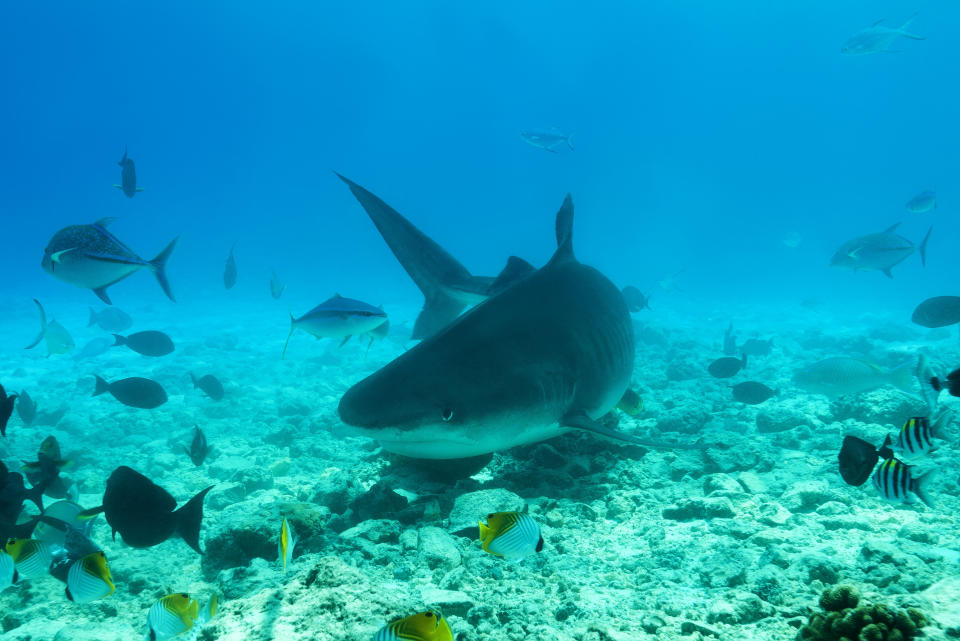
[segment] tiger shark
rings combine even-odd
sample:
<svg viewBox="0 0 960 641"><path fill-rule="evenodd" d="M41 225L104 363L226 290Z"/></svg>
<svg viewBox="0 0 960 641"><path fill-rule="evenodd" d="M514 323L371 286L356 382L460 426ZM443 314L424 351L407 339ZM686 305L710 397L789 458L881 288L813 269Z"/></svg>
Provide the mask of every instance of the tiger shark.
<svg viewBox="0 0 960 641"><path fill-rule="evenodd" d="M432 335L455 319L465 308L485 300L494 281L492 277L474 276L459 262L438 244L381 199L349 179L337 174L347 185L365 210L400 263L424 294L425 304L415 323L412 338L418 340Z"/></svg>
<svg viewBox="0 0 960 641"><path fill-rule="evenodd" d="M388 452L419 459L450 459L474 457L548 439L578 429L625 442L654 447L677 445L651 442L606 427L597 421L620 401L630 381L636 354L629 311L621 293L600 271L576 261L572 242L573 202L568 194L556 217L557 252L540 270L515 257L488 289L491 296L371 375L349 388L339 402L339 414L349 434L372 437ZM381 201L361 187L347 181L363 205Z"/></svg>

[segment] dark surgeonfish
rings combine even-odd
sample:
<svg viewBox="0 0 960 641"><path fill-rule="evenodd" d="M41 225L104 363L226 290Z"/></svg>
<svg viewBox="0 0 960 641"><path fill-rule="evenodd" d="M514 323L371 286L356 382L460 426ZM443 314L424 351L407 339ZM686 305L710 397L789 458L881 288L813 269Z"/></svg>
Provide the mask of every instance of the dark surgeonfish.
<svg viewBox="0 0 960 641"><path fill-rule="evenodd" d="M912 321L917 324L929 328L938 328L960 323L960 296L939 296L925 300L917 306L912 315Z"/></svg>
<svg viewBox="0 0 960 641"><path fill-rule="evenodd" d="M23 423L28 426L32 425L37 416L37 404L28 393L26 390L21 390L16 407L18 415ZM0 408L0 424L3 424L3 410ZM2 397L2 387L0 387L0 397ZM0 401L1 406L3 401Z"/></svg>
<svg viewBox="0 0 960 641"><path fill-rule="evenodd" d="M165 249L152 260L146 260L140 257L113 235L106 227L115 219L106 218L89 225L72 225L58 231L49 242L42 261L42 268L55 278L78 287L90 289L106 304L112 304L107 292L107 288L141 269L147 269L153 273L164 292L170 300L175 301L166 273L166 264L179 238L170 242Z"/></svg>
<svg viewBox="0 0 960 641"><path fill-rule="evenodd" d="M352 336L369 332L386 322L387 316L383 310L361 301L343 297L337 294L298 318L290 315L291 326L282 353L283 359L291 337L296 329L301 329L318 338L329 338L340 339L344 342Z"/></svg>
<svg viewBox="0 0 960 641"><path fill-rule="evenodd" d="M87 326L90 327L96 325L104 330L112 333L125 331L133 325L133 318L125 312L115 307L109 307L97 312L91 307Z"/></svg>
<svg viewBox="0 0 960 641"><path fill-rule="evenodd" d="M765 356L771 353L773 346L773 339L764 340L760 339L752 338L744 342L739 348L741 354L745 356Z"/></svg>
<svg viewBox="0 0 960 641"><path fill-rule="evenodd" d="M930 383L934 389L938 393L943 390L947 390L950 395L960 397L960 368L952 372L944 379L937 377L932 377Z"/></svg>
<svg viewBox="0 0 960 641"><path fill-rule="evenodd" d="M8 422L13 412L18 395L12 394L8 396L2 385L0 385L0 436L5 437Z"/></svg>
<svg viewBox="0 0 960 641"><path fill-rule="evenodd" d="M932 230L932 225L920 245L916 246L911 241L896 233L900 222L881 232L857 237L843 244L836 252L831 260L830 266L858 271L881 271L892 279L892 268L904 261L918 251L923 265L925 266L927 244Z"/></svg>
<svg viewBox="0 0 960 641"><path fill-rule="evenodd" d="M429 337L453 321L468 306L486 300L496 279L490 277L474 276L450 254L399 213L374 194L346 178L337 174L349 188L368 215L393 253L424 295L425 303L416 321L411 338L417 340Z"/></svg>
<svg viewBox="0 0 960 641"><path fill-rule="evenodd" d="M175 350L175 346L171 338L166 334L162 332L154 330L148 330L124 336L118 334L114 334L115 341L114 346L125 346L133 351L145 356L152 357L160 357L171 353Z"/></svg>
<svg viewBox="0 0 960 641"><path fill-rule="evenodd" d="M184 446L184 450L188 455L196 467L202 465L210 449L208 445L207 440L202 430L197 426L195 426L194 435L189 449Z"/></svg>
<svg viewBox="0 0 960 641"><path fill-rule="evenodd" d="M643 294L640 290L633 286L628 285L622 289L622 293L627 304L628 310L632 313L640 312L644 309L651 309L649 305L649 298Z"/></svg>
<svg viewBox="0 0 960 641"><path fill-rule="evenodd" d="M24 501L32 501L42 513L43 509L42 497L45 487L37 486L27 489L24 482L24 478L20 473L10 472L4 463L0 460L0 541L5 541L10 538L29 538L39 519L34 518L24 522L17 522L23 510Z"/></svg>
<svg viewBox="0 0 960 641"><path fill-rule="evenodd" d="M56 438L52 435L43 440L38 451L36 461L23 463L22 469L31 485L44 487L44 493L52 498L65 499L75 499L77 490L72 481L67 480L60 476L60 471L70 465L71 461L62 458L59 444Z"/></svg>
<svg viewBox="0 0 960 641"><path fill-rule="evenodd" d="M879 450L872 444L855 436L847 435L844 439L838 458L840 474L846 483L853 486L863 485L870 477L879 458L892 459L894 455L892 448L892 439L889 434Z"/></svg>
<svg viewBox="0 0 960 641"><path fill-rule="evenodd" d="M48 351L48 357L57 354L64 354L69 352L74 348L75 344L73 339L69 332L58 322L54 319L48 322L46 316L44 308L38 300L34 299L40 313L41 329L36 339L24 349L32 349L45 339Z"/></svg>
<svg viewBox="0 0 960 641"><path fill-rule="evenodd" d="M114 184L114 187L122 190L127 197L131 198L138 192L144 191L142 187L137 187L137 181L134 161L128 156L126 147L121 160L117 163L121 168L121 184Z"/></svg>
<svg viewBox="0 0 960 641"><path fill-rule="evenodd" d="M420 459L464 459L544 440L578 429L608 438L649 447L680 448L682 444L653 442L612 429L597 421L615 407L630 383L635 357L634 331L622 292L600 272L577 261L573 251L573 202L568 195L555 218L556 251L547 265L519 279L355 385L342 396L337 410L349 433L377 440L385 451Z"/></svg>
<svg viewBox="0 0 960 641"><path fill-rule="evenodd" d="M202 554L199 538L203 514L203 502L206 495L214 486L207 487L178 509L176 499L170 494L145 476L126 466L120 466L113 471L107 481L102 506L84 512L84 516L91 517L103 512L112 529L114 540L118 531L126 544L138 548L151 547L178 535L198 553Z"/></svg>
<svg viewBox="0 0 960 641"><path fill-rule="evenodd" d="M224 395L224 389L221 383L215 376L208 374L203 376L198 379L191 371L190 373L191 380L195 389L199 388L202 391L210 398L215 401L221 401Z"/></svg>
<svg viewBox="0 0 960 641"><path fill-rule="evenodd" d="M715 360L708 366L708 370L711 375L716 378L729 378L735 375L746 367L747 361L746 354L740 358L730 357L725 357Z"/></svg>
<svg viewBox="0 0 960 641"><path fill-rule="evenodd" d="M96 387L92 397L108 392L121 403L131 407L143 409L153 409L162 405L167 401L167 395L163 387L154 381L145 378L137 377L126 378L109 383L98 375L94 375L96 380Z"/></svg>
<svg viewBox="0 0 960 641"><path fill-rule="evenodd" d="M234 255L234 251L236 244L235 242L231 247L225 266L223 277L224 286L228 290L232 289L236 283L238 274L237 267Z"/></svg>
<svg viewBox="0 0 960 641"><path fill-rule="evenodd" d="M285 289L285 284L282 283L279 277L274 270L271 270L270 290L272 296L275 300L281 297Z"/></svg>
<svg viewBox="0 0 960 641"><path fill-rule="evenodd" d="M747 381L735 385L732 389L733 397L738 401L746 404L755 405L762 403L776 395L777 391L772 389L763 383L752 381Z"/></svg>

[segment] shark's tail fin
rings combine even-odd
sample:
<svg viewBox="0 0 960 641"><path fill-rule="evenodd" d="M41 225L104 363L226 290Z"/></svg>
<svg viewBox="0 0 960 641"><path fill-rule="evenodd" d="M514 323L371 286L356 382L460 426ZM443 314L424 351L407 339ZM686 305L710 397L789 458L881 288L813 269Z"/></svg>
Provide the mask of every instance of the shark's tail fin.
<svg viewBox="0 0 960 641"><path fill-rule="evenodd" d="M38 308L40 313L41 323L41 329L39 334L33 342L24 349L32 349L35 347L45 338L47 329L47 322L45 312L42 306L37 299L33 299Z"/></svg>
<svg viewBox="0 0 960 641"><path fill-rule="evenodd" d="M150 263L151 268L157 280L164 292L172 302L176 302L169 283L166 272L166 264L179 239L179 236L172 240L164 250L153 259Z"/></svg>
<svg viewBox="0 0 960 641"><path fill-rule="evenodd" d="M448 293L454 289L471 291L482 297L490 283L471 276L470 272L451 255L404 217L378 197L364 188L341 175L336 174L345 183L367 213L398 260L423 293L426 299L424 307L417 319L412 337L416 339L425 338L453 321L467 304Z"/></svg>

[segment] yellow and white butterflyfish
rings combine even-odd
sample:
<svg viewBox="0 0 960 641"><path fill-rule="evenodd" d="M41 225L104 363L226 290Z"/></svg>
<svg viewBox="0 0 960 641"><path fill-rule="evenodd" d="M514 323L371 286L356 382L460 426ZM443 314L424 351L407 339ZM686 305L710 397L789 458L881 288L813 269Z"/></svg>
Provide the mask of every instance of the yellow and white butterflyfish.
<svg viewBox="0 0 960 641"><path fill-rule="evenodd" d="M101 550L87 555L74 562L68 572L66 594L68 599L77 603L87 603L110 595L115 589L105 555Z"/></svg>
<svg viewBox="0 0 960 641"><path fill-rule="evenodd" d="M496 556L500 556L509 561L520 561L533 553L542 551L544 544L539 525L529 515L517 512L499 512L487 515L487 523L479 522L479 531L483 549Z"/></svg>
<svg viewBox="0 0 960 641"><path fill-rule="evenodd" d="M278 555L281 561L283 574L286 574L288 565L292 563L294 548L297 541L295 533L285 517L282 522L280 537L278 544Z"/></svg>
<svg viewBox="0 0 960 641"><path fill-rule="evenodd" d="M218 595L215 591L210 596L206 604L199 612L198 623L205 624L214 618L219 606L219 599Z"/></svg>
<svg viewBox="0 0 960 641"><path fill-rule="evenodd" d="M186 593L176 593L163 597L152 606L148 613L147 622L147 640L154 641L169 639L192 629L200 617L198 602Z"/></svg>
<svg viewBox="0 0 960 641"><path fill-rule="evenodd" d="M0 592L1 592L17 581L18 577L14 559L4 551L0 549Z"/></svg>
<svg viewBox="0 0 960 641"><path fill-rule="evenodd" d="M376 633L372 641L453 641L452 632L447 622L438 611L429 610L400 619L390 623Z"/></svg>
<svg viewBox="0 0 960 641"><path fill-rule="evenodd" d="M22 578L30 579L39 577L48 573L52 562L52 555L50 546L45 543L32 539L9 539L5 546L6 553L14 560L18 575Z"/></svg>

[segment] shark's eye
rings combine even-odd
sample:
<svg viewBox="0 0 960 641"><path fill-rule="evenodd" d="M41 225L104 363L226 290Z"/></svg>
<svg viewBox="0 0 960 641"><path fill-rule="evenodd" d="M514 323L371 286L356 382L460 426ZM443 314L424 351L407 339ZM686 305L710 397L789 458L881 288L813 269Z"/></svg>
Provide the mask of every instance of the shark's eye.
<svg viewBox="0 0 960 641"><path fill-rule="evenodd" d="M449 407L444 407L441 411L441 417L442 421L446 422L450 421L453 417L454 413L453 409Z"/></svg>

